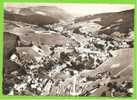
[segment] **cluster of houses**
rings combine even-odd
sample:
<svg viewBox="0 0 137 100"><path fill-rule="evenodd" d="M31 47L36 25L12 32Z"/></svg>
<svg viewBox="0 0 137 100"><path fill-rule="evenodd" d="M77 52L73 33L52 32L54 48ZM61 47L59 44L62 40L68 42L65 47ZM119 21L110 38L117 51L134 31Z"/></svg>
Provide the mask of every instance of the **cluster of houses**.
<svg viewBox="0 0 137 100"><path fill-rule="evenodd" d="M75 96L82 95L87 95L87 92L85 93L86 89L84 92L84 87L80 86L80 84L84 84L87 85L90 83L95 82L100 78L98 82L92 86L91 85L91 90L89 89L88 91L93 92L98 88L98 84L100 85L105 84L100 81L101 80L103 80L108 79L109 75L107 71L104 75L104 73L99 73L101 74L94 77L80 77L79 75L85 70L93 70L95 69L109 58L113 57L115 55L111 54L111 51L123 48L129 48L132 46L126 41L118 41L113 39L109 39L97 37L96 36L97 31L101 28L101 26L92 22L88 24L81 24L85 26L78 27L79 33L75 32L73 27L71 30L66 29L62 26L57 24L51 25L46 25L45 28L49 27L48 28L48 32L53 31L52 33L59 33L70 39L70 41L76 41L74 42L78 44L74 46L73 46L69 44L63 45L48 45L47 44L46 49L44 49L35 44L33 44L29 47L16 47L16 54L14 53L10 58L11 61L15 62L25 68L26 70L27 75L22 77L22 76L17 77L20 79L23 79L23 82L18 84L18 83L15 84L13 90L17 92L13 93L13 94L17 94L21 95L25 92L26 92L31 95L71 95ZM45 29L34 26L32 30L37 31L35 32L40 34L40 33L45 31ZM80 90L82 91L77 93L76 89L78 87L83 89ZM110 92L112 92L111 96L113 96L115 89L114 89ZM66 84L70 83L69 87L65 88ZM106 95L106 93L102 93L102 95ZM78 40L81 39L77 36L80 36L82 40ZM71 23L72 25L75 23ZM53 91L57 91L56 93ZM41 30L43 31L38 31ZM93 35L88 35L91 34Z"/></svg>

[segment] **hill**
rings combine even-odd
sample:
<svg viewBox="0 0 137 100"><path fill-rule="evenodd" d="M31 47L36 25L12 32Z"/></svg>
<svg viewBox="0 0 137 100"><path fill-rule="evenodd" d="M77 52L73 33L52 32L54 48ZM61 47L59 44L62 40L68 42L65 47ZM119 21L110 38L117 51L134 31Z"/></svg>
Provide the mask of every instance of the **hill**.
<svg viewBox="0 0 137 100"><path fill-rule="evenodd" d="M75 20L76 23L87 21L93 20L98 18L102 19L98 21L94 21L94 22L103 26L100 30L99 33L100 34L104 33L109 35L113 33L114 32L126 33L124 34L126 35L131 31L129 30L133 30L134 26L133 28L134 24L134 10L133 9L129 10L119 12L107 13L103 13L99 14L91 15L86 16L77 18Z"/></svg>
<svg viewBox="0 0 137 100"><path fill-rule="evenodd" d="M5 20L9 20L23 22L31 24L40 25L40 26L44 25L51 24L59 22L59 20L64 20L71 17L72 16L68 14L63 10L57 7L51 6L38 6L36 7L32 7L22 8L14 9L10 10L6 9L5 10L4 16Z"/></svg>

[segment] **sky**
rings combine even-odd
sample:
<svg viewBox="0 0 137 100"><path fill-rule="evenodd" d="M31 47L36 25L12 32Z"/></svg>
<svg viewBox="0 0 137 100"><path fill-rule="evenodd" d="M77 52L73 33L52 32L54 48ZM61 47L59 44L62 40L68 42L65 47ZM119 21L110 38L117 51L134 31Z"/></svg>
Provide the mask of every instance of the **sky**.
<svg viewBox="0 0 137 100"><path fill-rule="evenodd" d="M88 15L96 14L100 13L113 12L117 12L126 10L133 9L134 7L134 5L130 4L63 4L55 3L57 4L51 3L53 4L41 3L35 3L37 4L33 3L34 4L30 3L32 4L28 3L9 3L4 5L6 6L4 7L9 8L19 8L33 6L55 6L65 10L65 11L74 16L77 17Z"/></svg>

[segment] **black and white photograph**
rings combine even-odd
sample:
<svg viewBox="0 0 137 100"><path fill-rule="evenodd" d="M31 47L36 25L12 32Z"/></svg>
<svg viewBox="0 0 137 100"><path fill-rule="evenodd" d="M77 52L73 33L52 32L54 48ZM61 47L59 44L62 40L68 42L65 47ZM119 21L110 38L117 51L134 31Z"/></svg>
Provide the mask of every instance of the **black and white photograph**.
<svg viewBox="0 0 137 100"><path fill-rule="evenodd" d="M3 59L3 94L13 96L85 96L108 97L130 97L134 94L133 83L133 72L134 68L133 64L134 32L134 5L130 4L87 4L47 3L4 3L4 30L3 34L4 38Z"/></svg>

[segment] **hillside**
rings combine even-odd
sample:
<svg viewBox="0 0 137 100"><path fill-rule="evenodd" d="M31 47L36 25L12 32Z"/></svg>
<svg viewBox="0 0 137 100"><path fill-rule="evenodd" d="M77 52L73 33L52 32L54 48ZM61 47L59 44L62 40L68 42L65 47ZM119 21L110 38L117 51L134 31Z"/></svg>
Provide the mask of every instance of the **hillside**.
<svg viewBox="0 0 137 100"><path fill-rule="evenodd" d="M48 24L52 24L58 22L58 20L53 18L49 16L45 16L38 14L28 15L24 15L16 14L8 12L7 14L7 11L4 15L4 19L14 21L23 22L31 24L40 25L40 26Z"/></svg>
<svg viewBox="0 0 137 100"><path fill-rule="evenodd" d="M133 24L134 20L134 10L132 9L133 10L129 10L118 12L110 13L106 13L91 15L86 16L78 18L75 19L76 24L77 23L81 22L88 21L99 18L102 20L98 21L93 21L96 23L103 26L100 30L99 33L100 34L104 33L109 35L112 34L112 33L118 31L116 32L124 33L126 36L127 34L130 30L133 30L134 22Z"/></svg>
<svg viewBox="0 0 137 100"><path fill-rule="evenodd" d="M40 25L40 26L44 25L51 24L59 22L59 20L63 20L67 19L71 17L72 16L68 14L63 10L59 8L50 6L39 6L37 7L33 7L23 8L17 9L13 9L9 11L8 9L5 9L4 16L5 19L8 20L23 22L31 24Z"/></svg>

